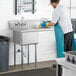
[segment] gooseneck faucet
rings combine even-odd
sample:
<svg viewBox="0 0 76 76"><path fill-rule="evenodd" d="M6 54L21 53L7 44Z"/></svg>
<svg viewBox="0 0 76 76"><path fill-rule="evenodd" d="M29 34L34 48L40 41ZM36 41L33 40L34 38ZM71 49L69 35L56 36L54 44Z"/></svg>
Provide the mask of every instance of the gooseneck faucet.
<svg viewBox="0 0 76 76"><path fill-rule="evenodd" d="M21 26L25 26L26 25L26 21L25 21L24 17L21 17Z"/></svg>

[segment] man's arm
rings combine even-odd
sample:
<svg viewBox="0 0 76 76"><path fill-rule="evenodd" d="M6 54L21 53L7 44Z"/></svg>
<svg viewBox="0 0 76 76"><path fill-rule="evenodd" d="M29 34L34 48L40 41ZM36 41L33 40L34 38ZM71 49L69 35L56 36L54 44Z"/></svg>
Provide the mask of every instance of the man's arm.
<svg viewBox="0 0 76 76"><path fill-rule="evenodd" d="M57 9L55 9L53 13L51 22L48 23L48 26L54 26L56 24L60 17L59 10Z"/></svg>

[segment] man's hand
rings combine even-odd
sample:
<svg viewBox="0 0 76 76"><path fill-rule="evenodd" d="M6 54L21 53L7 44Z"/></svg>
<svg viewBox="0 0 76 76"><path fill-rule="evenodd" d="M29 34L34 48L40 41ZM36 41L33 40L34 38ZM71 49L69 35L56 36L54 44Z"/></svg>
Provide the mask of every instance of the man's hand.
<svg viewBox="0 0 76 76"><path fill-rule="evenodd" d="M55 24L56 23L50 22L48 22L48 26L54 26Z"/></svg>
<svg viewBox="0 0 76 76"><path fill-rule="evenodd" d="M49 28L50 26L54 26L56 24L52 22L46 22L44 25L46 26L44 27L43 28L41 24L39 27L39 29L45 28Z"/></svg>
<svg viewBox="0 0 76 76"><path fill-rule="evenodd" d="M44 27L40 26L39 25L39 29L42 29Z"/></svg>

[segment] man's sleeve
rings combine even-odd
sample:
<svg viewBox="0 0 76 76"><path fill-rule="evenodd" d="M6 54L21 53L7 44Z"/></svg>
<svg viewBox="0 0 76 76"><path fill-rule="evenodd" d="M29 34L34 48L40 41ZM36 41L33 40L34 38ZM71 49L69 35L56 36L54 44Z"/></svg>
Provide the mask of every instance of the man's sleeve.
<svg viewBox="0 0 76 76"><path fill-rule="evenodd" d="M53 23L57 23L57 21L58 21L60 16L58 11L60 10L54 10L52 17L52 21Z"/></svg>

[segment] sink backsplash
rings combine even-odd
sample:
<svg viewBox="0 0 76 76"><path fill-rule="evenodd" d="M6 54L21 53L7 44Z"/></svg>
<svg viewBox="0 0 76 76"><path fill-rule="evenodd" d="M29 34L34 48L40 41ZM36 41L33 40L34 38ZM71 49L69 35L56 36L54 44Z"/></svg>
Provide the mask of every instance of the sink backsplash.
<svg viewBox="0 0 76 76"><path fill-rule="evenodd" d="M9 28L13 30L13 29L17 29L22 30L27 29L38 28L40 24L40 20L25 20L24 24L21 23L21 20L13 20L8 22L9 24Z"/></svg>

